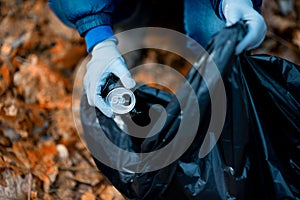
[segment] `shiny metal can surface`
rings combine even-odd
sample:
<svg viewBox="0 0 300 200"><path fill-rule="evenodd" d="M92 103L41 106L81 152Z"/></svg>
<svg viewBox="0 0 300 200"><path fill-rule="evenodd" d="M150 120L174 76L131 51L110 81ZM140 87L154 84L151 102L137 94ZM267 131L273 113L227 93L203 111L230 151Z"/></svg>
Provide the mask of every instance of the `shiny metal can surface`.
<svg viewBox="0 0 300 200"><path fill-rule="evenodd" d="M127 89L123 87L119 87L112 89L107 95L105 99L106 99L106 103L110 106L113 112L117 114L124 114L129 112L134 108L136 101L136 99L134 93L130 90Z"/></svg>

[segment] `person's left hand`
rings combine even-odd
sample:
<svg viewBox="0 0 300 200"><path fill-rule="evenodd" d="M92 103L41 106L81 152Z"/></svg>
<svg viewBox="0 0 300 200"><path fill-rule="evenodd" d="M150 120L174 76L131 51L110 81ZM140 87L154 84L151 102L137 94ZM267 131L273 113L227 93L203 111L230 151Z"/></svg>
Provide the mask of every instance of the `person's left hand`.
<svg viewBox="0 0 300 200"><path fill-rule="evenodd" d="M251 0L223 0L222 5L222 9L224 16L226 20L226 25L228 26L232 25L241 20L245 21L248 27L248 32L244 38L237 46L235 52L236 56L245 50L251 50L259 46L263 41L265 37L267 27L265 22L263 16L257 12L254 8Z"/></svg>

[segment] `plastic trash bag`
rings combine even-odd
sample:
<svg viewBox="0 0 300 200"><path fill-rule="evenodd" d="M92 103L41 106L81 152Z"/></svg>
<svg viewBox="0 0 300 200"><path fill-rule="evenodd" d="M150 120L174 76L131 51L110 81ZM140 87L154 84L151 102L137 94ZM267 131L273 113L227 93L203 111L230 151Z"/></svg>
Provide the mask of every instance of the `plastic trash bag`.
<svg viewBox="0 0 300 200"><path fill-rule="evenodd" d="M177 96L149 86L141 86L134 91L137 102L136 109L143 114L128 114L119 118L119 125L115 120L105 117L99 110L89 106L85 94L81 98L81 120L88 147L92 152L98 151L108 161L119 166L122 170L115 169L93 156L98 168L119 191L128 199L256 199L300 199L300 67L288 61L278 57L267 55L242 55L235 57L233 53L236 45L247 31L244 23L238 23L233 26L224 29L214 37L206 49L211 56L201 55L197 64L192 68L186 78L198 98L197 104L200 108L200 118L195 117L195 101L189 91L179 90ZM108 148L109 144L108 140L127 152L139 152L146 153L159 150L176 138L176 134L180 128L180 124L183 119L180 102L184 102L185 107L191 118L189 120L198 119L197 134L190 139L187 126L186 137L192 141L190 145L179 158L162 168L143 173L143 169L147 167L147 163L139 164L138 157L127 157L123 152ZM209 141L217 145L203 147L212 112L210 108L213 103L210 97L207 85L196 69L208 67L212 59L221 73L226 91L226 115L222 131L219 137L213 135L209 137ZM131 120L141 126L146 126L149 121L148 109L152 109L152 115L159 115L164 107L166 112L165 123L161 130L156 134L146 138L135 137L126 133L124 129L131 129L125 124ZM109 139L98 145L97 140L104 140L99 134L103 134ZM132 165L141 167L141 174L132 170ZM170 155L181 146L171 146ZM203 155L202 148L212 148ZM217 99L218 104L225 103ZM120 123L125 127L120 129ZM156 158L152 156L147 161ZM162 107L153 106L158 104Z"/></svg>

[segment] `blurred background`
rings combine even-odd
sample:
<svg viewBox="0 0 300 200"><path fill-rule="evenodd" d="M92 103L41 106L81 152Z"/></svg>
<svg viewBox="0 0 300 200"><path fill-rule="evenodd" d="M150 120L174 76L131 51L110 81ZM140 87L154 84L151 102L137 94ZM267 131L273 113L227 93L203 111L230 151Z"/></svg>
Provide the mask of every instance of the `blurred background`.
<svg viewBox="0 0 300 200"><path fill-rule="evenodd" d="M63 25L50 10L46 0L0 0L0 199L80 199L84 200L103 199L124 199L96 168L92 159L78 135L74 122L72 112L72 92L76 69L87 62L87 55L84 41L77 32ZM268 28L267 36L261 46L253 51L254 55L263 53L278 56L300 65L300 1L286 0L264 0L262 14L265 18ZM148 0L139 4L135 13L125 21L118 23L115 27L116 33L129 28L147 26L156 26L169 28L183 32L182 11L182 4L180 0L170 1ZM183 73L187 73L188 67L179 56L161 51L147 50L132 57L131 65L150 62L162 63L172 67ZM162 71L153 69L134 75L137 80L168 78L156 75Z"/></svg>

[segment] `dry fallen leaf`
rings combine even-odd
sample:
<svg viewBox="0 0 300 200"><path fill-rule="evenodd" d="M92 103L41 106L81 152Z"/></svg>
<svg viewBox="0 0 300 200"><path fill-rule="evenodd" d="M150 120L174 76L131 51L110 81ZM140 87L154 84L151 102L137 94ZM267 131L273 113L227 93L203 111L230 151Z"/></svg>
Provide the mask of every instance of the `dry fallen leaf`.
<svg viewBox="0 0 300 200"><path fill-rule="evenodd" d="M81 200L95 200L96 199L95 195L91 192L93 191L89 191L85 192L81 197Z"/></svg>
<svg viewBox="0 0 300 200"><path fill-rule="evenodd" d="M124 197L112 186L108 186L101 192L100 197L101 199L106 200L124 200Z"/></svg>
<svg viewBox="0 0 300 200"><path fill-rule="evenodd" d="M299 52L300 50L300 29L296 29L295 31L294 29L293 35L293 39L292 40L295 45L299 48Z"/></svg>
<svg viewBox="0 0 300 200"><path fill-rule="evenodd" d="M14 152L19 160L23 163L26 168L31 171L34 176L38 178L43 182L44 188L43 188L45 192L48 192L51 184L55 181L58 173L58 168L55 162L57 154L56 146L53 141L44 141L46 142L41 142L36 146L29 142L26 143L22 142L17 142L13 144L13 148Z"/></svg>
<svg viewBox="0 0 300 200"><path fill-rule="evenodd" d="M10 85L10 70L8 66L5 62L1 60L1 57L0 60L0 96L5 92Z"/></svg>
<svg viewBox="0 0 300 200"><path fill-rule="evenodd" d="M65 83L65 79L59 74L52 71L39 60L37 56L31 55L28 59L28 61L22 64L20 68L19 72L15 73L14 78L14 83L18 89L20 95L24 97L25 103L30 104L36 103L43 104L48 104L50 105L61 99L61 97L66 96Z"/></svg>
<svg viewBox="0 0 300 200"><path fill-rule="evenodd" d="M28 175L20 176L22 175L15 174L13 170L7 169L2 169L0 172L0 200L9 200L22 199L26 199L28 194L27 195L28 189Z"/></svg>

